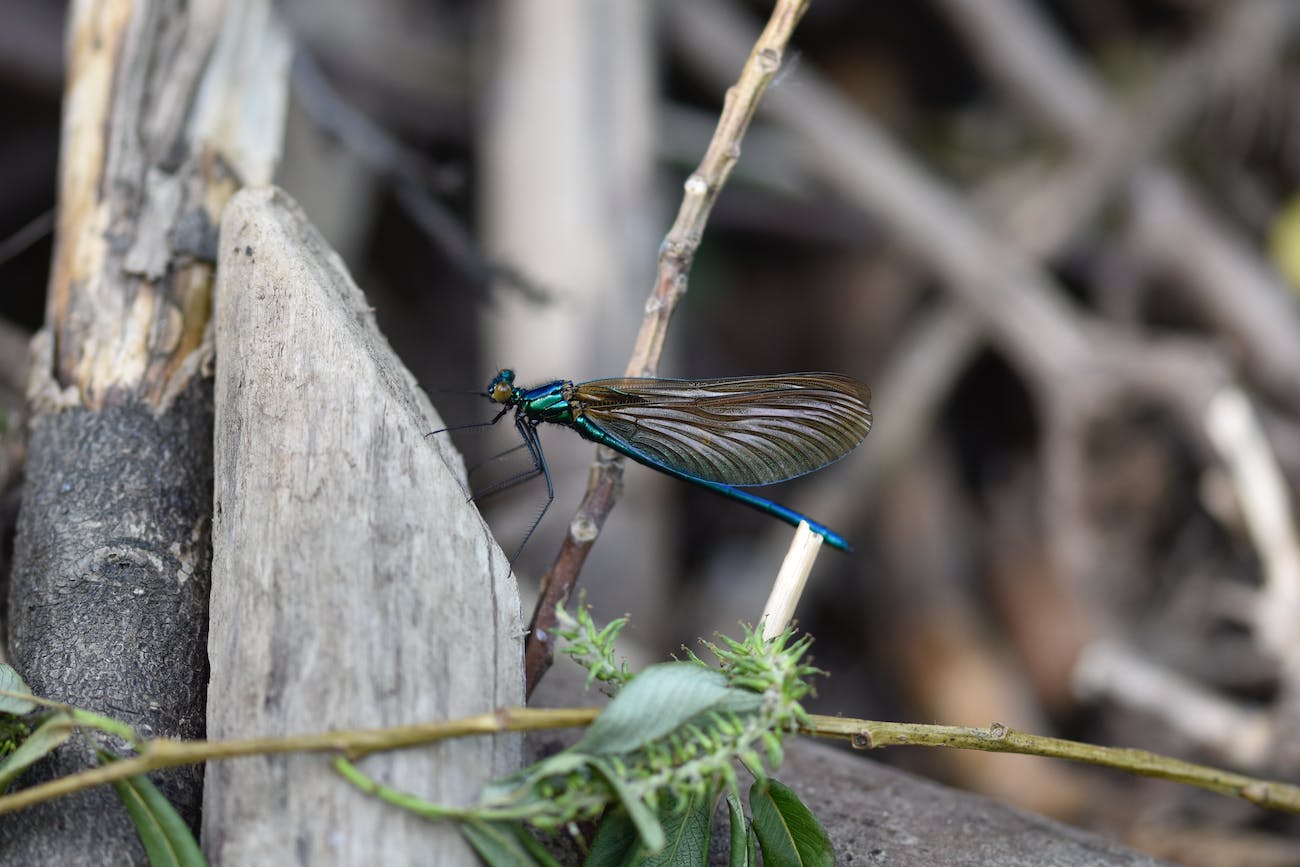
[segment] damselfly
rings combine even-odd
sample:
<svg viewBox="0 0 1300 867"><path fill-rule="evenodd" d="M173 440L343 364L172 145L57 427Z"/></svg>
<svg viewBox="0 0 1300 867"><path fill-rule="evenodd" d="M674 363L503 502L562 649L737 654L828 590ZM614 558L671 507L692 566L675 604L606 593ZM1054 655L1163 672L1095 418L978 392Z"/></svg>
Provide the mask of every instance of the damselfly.
<svg viewBox="0 0 1300 867"><path fill-rule="evenodd" d="M544 421L570 428L587 440L603 445L645 466L735 500L795 526L804 521L836 549L851 549L843 536L797 512L741 489L784 481L815 471L843 457L863 440L871 429L870 390L856 379L832 373L803 373L693 381L645 378L611 378L578 383L559 379L533 388L516 387L514 370L502 369L491 381L485 395L503 407L491 423L499 422L513 407L516 426L534 466L524 477L545 476L548 499L542 515L554 500L553 486L536 428Z"/></svg>

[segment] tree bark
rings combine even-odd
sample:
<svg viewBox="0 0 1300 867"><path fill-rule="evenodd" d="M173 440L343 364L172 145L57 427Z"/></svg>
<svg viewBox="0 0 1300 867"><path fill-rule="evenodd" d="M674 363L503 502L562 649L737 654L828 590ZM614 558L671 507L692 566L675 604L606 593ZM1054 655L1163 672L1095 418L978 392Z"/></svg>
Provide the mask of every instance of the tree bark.
<svg viewBox="0 0 1300 867"><path fill-rule="evenodd" d="M212 417L210 384L197 380L160 416L140 401L98 410L79 408L37 415L32 422L11 592L11 652L15 664L36 693L125 720L141 733L192 738L203 736L211 474L210 436ZM111 788L90 790L5 818L0 864L68 864L143 863L144 855L127 814ZM152 776L187 821L197 821L202 776L197 769L184 768ZM96 763L88 748L75 738L26 778L31 784L81 770Z"/></svg>
<svg viewBox="0 0 1300 867"><path fill-rule="evenodd" d="M279 150L289 49L266 3L82 0L71 8L55 248L45 330L36 338L29 394L32 405L28 460L10 590L10 647L12 662L38 694L110 715L149 735L196 737L203 735L212 470L209 318L216 227L224 204L242 182L268 180ZM144 863L145 857L126 812L110 789L90 790L5 819L0 864ZM162 789L189 822L197 826L201 776L194 768L156 775ZM81 770L94 760L88 745L75 739L26 777L32 783Z"/></svg>

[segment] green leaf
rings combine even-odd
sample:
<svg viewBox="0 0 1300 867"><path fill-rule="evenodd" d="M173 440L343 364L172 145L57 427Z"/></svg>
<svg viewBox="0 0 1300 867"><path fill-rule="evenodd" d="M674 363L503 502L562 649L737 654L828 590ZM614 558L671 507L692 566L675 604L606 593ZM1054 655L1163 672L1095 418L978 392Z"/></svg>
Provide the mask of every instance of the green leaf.
<svg viewBox="0 0 1300 867"><path fill-rule="evenodd" d="M14 717L6 715L0 715L0 767L3 767L3 762L6 757L18 749L22 742L26 740L32 732L31 726L26 724L21 717Z"/></svg>
<svg viewBox="0 0 1300 867"><path fill-rule="evenodd" d="M509 803L517 806L534 801L534 788L540 781L550 777L559 777L584 770L590 763L590 757L566 751L549 757L486 785L480 799L483 804Z"/></svg>
<svg viewBox="0 0 1300 867"><path fill-rule="evenodd" d="M628 812L622 807L609 811L599 825L583 867L703 867L707 865L712 824L714 797L700 795L691 797L684 803L667 798L656 815L665 835L665 844L657 851L649 851Z"/></svg>
<svg viewBox="0 0 1300 867"><path fill-rule="evenodd" d="M781 865L791 867L829 867L834 864L834 855L828 835L810 811L789 788L777 781L769 779L754 785L750 791L750 806L753 819L752 826L762 850L764 864Z"/></svg>
<svg viewBox="0 0 1300 867"><path fill-rule="evenodd" d="M663 848L666 841L664 831L654 813L628 788L626 783L609 763L600 759L592 758L589 765L603 776L612 789L637 831L648 852L655 853Z"/></svg>
<svg viewBox="0 0 1300 867"><path fill-rule="evenodd" d="M730 822L730 867L754 867L754 862L749 859L749 848L747 838L749 837L748 826L740 800L735 793L731 791L726 798Z"/></svg>
<svg viewBox="0 0 1300 867"><path fill-rule="evenodd" d="M13 667L7 664L0 663L0 690L12 693L21 693L30 695L32 691ZM29 713L38 706L33 702L5 694L0 694L0 713L11 714L17 716Z"/></svg>
<svg viewBox="0 0 1300 867"><path fill-rule="evenodd" d="M69 719L66 714L59 713L53 715L28 736L16 750L0 762L0 791L4 790L21 772L50 753L67 740L72 732L67 726Z"/></svg>
<svg viewBox="0 0 1300 867"><path fill-rule="evenodd" d="M114 782L113 787L126 807L153 867L203 867L206 862L189 828L165 797L145 775L137 775L124 780Z"/></svg>
<svg viewBox="0 0 1300 867"><path fill-rule="evenodd" d="M627 684L591 725L582 739L571 750L598 755L620 754L631 752L665 736L686 723L709 712L744 714L755 712L761 704L761 696L748 691L730 688L723 673L686 662L673 662L648 667Z"/></svg>
<svg viewBox="0 0 1300 867"><path fill-rule="evenodd" d="M651 855L640 862L645 867L707 867L713 815L716 798L712 793L691 795L685 803L669 798L665 799L658 817L666 838L665 846L658 853Z"/></svg>
<svg viewBox="0 0 1300 867"><path fill-rule="evenodd" d="M561 867L558 861L519 823L499 821L491 822L469 820L461 823L461 832L477 853L489 867Z"/></svg>
<svg viewBox="0 0 1300 867"><path fill-rule="evenodd" d="M583 862L583 867L627 867L636 863L639 856L643 849L643 844L636 828L625 809L620 807L607 811L599 824L587 856Z"/></svg>

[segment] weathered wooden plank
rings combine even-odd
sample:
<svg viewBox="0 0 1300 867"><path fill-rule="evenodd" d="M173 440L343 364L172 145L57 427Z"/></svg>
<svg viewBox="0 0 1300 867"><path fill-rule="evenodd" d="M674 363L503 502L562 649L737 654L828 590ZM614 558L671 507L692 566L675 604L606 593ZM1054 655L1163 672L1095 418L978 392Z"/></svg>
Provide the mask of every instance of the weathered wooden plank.
<svg viewBox="0 0 1300 867"><path fill-rule="evenodd" d="M507 563L464 494L461 463L441 438L423 438L442 423L376 328L370 309L338 259L282 191L263 189L241 192L228 207L222 223L216 309L216 477L208 732L216 738L399 724L480 712L523 701L520 606ZM214 863L400 864L476 863L450 826L421 822L360 794L336 777L321 755L242 759L209 766L204 801L204 846ZM468 801L486 780L518 766L517 739L502 737L463 741L364 761L363 768L387 783L441 801Z"/></svg>

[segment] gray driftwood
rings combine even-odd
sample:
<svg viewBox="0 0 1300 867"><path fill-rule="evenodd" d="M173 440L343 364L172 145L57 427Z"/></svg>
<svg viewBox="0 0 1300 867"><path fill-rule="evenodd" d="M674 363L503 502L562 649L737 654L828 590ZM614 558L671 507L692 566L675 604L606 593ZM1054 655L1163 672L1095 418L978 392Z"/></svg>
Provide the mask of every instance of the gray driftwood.
<svg viewBox="0 0 1300 867"><path fill-rule="evenodd" d="M375 326L371 311L340 261L283 192L269 188L242 192L228 205L222 222L215 317L217 346L215 471L208 733L213 739L403 724L479 713L523 701L520 607L507 563L462 491L463 467L440 438L423 436L442 424ZM349 787L320 755L282 755L210 764L204 798L204 848L215 864L475 864L453 827L416 820ZM470 739L363 760L362 769L389 785L439 801L468 802L488 779L519 766L516 737Z"/></svg>

